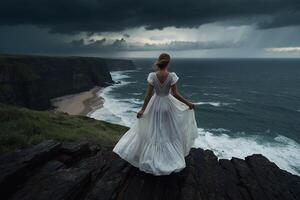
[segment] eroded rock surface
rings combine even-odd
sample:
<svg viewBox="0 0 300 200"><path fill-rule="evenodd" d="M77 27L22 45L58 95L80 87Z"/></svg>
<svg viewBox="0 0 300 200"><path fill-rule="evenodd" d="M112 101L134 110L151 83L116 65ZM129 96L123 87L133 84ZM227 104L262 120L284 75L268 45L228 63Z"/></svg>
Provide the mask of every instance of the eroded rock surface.
<svg viewBox="0 0 300 200"><path fill-rule="evenodd" d="M234 158L230 160L217 158L211 150L193 149L186 158L187 167L179 173L173 173L167 176L155 176L140 171L123 160L109 149L104 149L87 144L69 143L61 143L50 140L28 149L0 156L0 166L1 172L0 179L1 199L45 200L59 199L76 200L116 200L174 200L224 200L228 199L237 200L274 200L279 199L300 200L300 177L280 169L272 162L260 154L254 154L243 159Z"/></svg>

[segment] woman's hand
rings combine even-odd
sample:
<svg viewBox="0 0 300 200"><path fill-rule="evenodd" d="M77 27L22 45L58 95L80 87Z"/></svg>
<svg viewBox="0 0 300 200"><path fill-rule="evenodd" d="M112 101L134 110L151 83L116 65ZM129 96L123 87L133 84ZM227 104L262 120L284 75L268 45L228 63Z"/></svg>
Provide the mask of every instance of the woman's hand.
<svg viewBox="0 0 300 200"><path fill-rule="evenodd" d="M187 106L188 105L190 109L194 109L195 108L193 103L189 102L188 102Z"/></svg>
<svg viewBox="0 0 300 200"><path fill-rule="evenodd" d="M139 118L143 115L144 111L142 108L137 114L137 118Z"/></svg>

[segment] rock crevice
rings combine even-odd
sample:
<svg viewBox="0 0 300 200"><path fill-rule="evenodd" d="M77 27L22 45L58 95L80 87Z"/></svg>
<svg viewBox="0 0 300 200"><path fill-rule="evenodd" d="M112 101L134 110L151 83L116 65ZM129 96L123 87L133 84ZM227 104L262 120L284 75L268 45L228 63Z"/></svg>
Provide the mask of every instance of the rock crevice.
<svg viewBox="0 0 300 200"><path fill-rule="evenodd" d="M0 164L1 174L0 178L1 198L6 199L13 199L36 200L43 199L94 200L98 199L105 200L141 200L166 200L199 200L271 200L281 199L296 200L300 199L300 177L292 174L279 168L262 155L254 154L243 159L234 158L230 160L217 158L212 151L193 148L186 158L186 167L180 173L173 173L167 176L154 176L139 170L123 160L109 148L102 149L88 144L70 143L61 143L50 140L24 150L0 155Z"/></svg>

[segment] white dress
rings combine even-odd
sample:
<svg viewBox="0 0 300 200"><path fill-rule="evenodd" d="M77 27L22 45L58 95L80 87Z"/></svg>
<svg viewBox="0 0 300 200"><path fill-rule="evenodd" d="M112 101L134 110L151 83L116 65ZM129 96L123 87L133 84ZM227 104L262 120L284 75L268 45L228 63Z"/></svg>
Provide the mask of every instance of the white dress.
<svg viewBox="0 0 300 200"><path fill-rule="evenodd" d="M147 82L154 86L154 92L141 118L137 118L128 131L120 139L113 149L113 152L117 153L120 157L127 161L134 166L147 173L150 173L154 175L167 175L173 172L179 172L186 166L185 159L194 143L195 138L198 136L198 133L194 110L189 108L188 106L177 99L172 95L170 87L177 82L178 76L173 72L169 73L166 80L161 84L157 77L155 71L148 74Z"/></svg>

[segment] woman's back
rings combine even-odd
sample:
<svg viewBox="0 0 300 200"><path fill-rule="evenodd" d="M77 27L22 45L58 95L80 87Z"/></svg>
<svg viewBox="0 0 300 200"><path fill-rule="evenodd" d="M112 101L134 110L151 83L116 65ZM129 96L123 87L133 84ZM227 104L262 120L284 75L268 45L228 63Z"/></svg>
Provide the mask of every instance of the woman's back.
<svg viewBox="0 0 300 200"><path fill-rule="evenodd" d="M162 82L159 80L156 72L150 72L147 79L148 83L152 85L154 87L155 93L159 96L165 96L169 94L171 86L175 84L179 78L178 77L175 72L168 72L167 78Z"/></svg>

